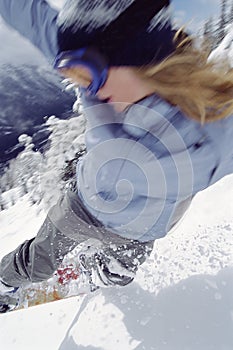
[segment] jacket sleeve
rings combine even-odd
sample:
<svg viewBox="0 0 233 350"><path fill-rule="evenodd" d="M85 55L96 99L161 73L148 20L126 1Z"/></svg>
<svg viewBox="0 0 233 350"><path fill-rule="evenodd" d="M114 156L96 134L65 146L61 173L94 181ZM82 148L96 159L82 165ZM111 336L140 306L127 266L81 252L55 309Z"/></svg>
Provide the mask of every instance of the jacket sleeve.
<svg viewBox="0 0 233 350"><path fill-rule="evenodd" d="M35 46L52 62L56 55L58 50L57 43L57 26L56 21L58 13L55 9L51 8L47 2L43 0L0 0L0 14L5 21L27 39Z"/></svg>

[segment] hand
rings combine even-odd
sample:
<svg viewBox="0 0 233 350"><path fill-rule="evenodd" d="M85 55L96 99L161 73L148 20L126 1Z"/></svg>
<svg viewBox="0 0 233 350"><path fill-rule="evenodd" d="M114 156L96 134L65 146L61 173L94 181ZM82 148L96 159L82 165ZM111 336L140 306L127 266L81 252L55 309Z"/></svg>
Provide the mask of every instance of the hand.
<svg viewBox="0 0 233 350"><path fill-rule="evenodd" d="M18 289L18 288L8 286L0 280L0 313L4 313L13 310L18 304L18 299L16 295L15 294Z"/></svg>

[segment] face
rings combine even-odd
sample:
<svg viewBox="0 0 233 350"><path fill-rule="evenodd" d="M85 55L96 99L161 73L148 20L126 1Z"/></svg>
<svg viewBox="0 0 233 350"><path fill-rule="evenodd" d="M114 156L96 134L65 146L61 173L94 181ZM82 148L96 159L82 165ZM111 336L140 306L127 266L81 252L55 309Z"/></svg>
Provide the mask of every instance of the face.
<svg viewBox="0 0 233 350"><path fill-rule="evenodd" d="M109 72L108 79L104 85L97 93L98 98L101 100L107 99L109 103L114 103L114 107L119 113L123 110L128 106L154 92L151 85L136 74L135 70L129 67L110 67Z"/></svg>
<svg viewBox="0 0 233 350"><path fill-rule="evenodd" d="M109 103L113 103L113 107L117 112L121 112L127 107L137 101L153 93L153 89L151 85L136 74L135 70L130 67L111 67L108 73L108 77L103 87L99 89L96 95L100 100L104 100ZM90 73L83 68L76 67L71 69L63 69L62 72L64 75L70 78L75 82L85 87L87 87L90 81Z"/></svg>

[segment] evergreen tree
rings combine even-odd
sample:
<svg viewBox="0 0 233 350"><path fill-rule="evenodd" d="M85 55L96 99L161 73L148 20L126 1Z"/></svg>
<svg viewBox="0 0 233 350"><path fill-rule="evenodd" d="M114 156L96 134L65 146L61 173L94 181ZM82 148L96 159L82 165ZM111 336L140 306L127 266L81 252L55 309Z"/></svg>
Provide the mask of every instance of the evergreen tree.
<svg viewBox="0 0 233 350"><path fill-rule="evenodd" d="M214 44L214 25L212 17L205 22L204 27L203 33L205 42L205 46L207 43L208 48L211 49L213 48Z"/></svg>
<svg viewBox="0 0 233 350"><path fill-rule="evenodd" d="M228 24L227 17L228 0L221 0L221 11L220 18L218 23L217 36L217 44L219 44L222 40L224 38L225 34L226 25Z"/></svg>
<svg viewBox="0 0 233 350"><path fill-rule="evenodd" d="M231 2L230 9L228 17L228 24L233 24L233 0Z"/></svg>

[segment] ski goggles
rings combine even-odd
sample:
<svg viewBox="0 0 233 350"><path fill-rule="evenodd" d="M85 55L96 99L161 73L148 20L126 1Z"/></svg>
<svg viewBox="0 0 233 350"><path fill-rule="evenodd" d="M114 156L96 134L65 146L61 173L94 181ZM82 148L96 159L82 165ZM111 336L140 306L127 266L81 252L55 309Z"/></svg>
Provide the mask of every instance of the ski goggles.
<svg viewBox="0 0 233 350"><path fill-rule="evenodd" d="M95 95L98 91L105 83L107 79L108 73L108 67L107 62L103 56L99 52L92 48L80 48L82 49L65 51L58 54L53 65L55 69L59 70L72 68L76 67L85 68L88 72L90 76L90 84L87 86L82 86L82 84L78 84L91 95Z"/></svg>

